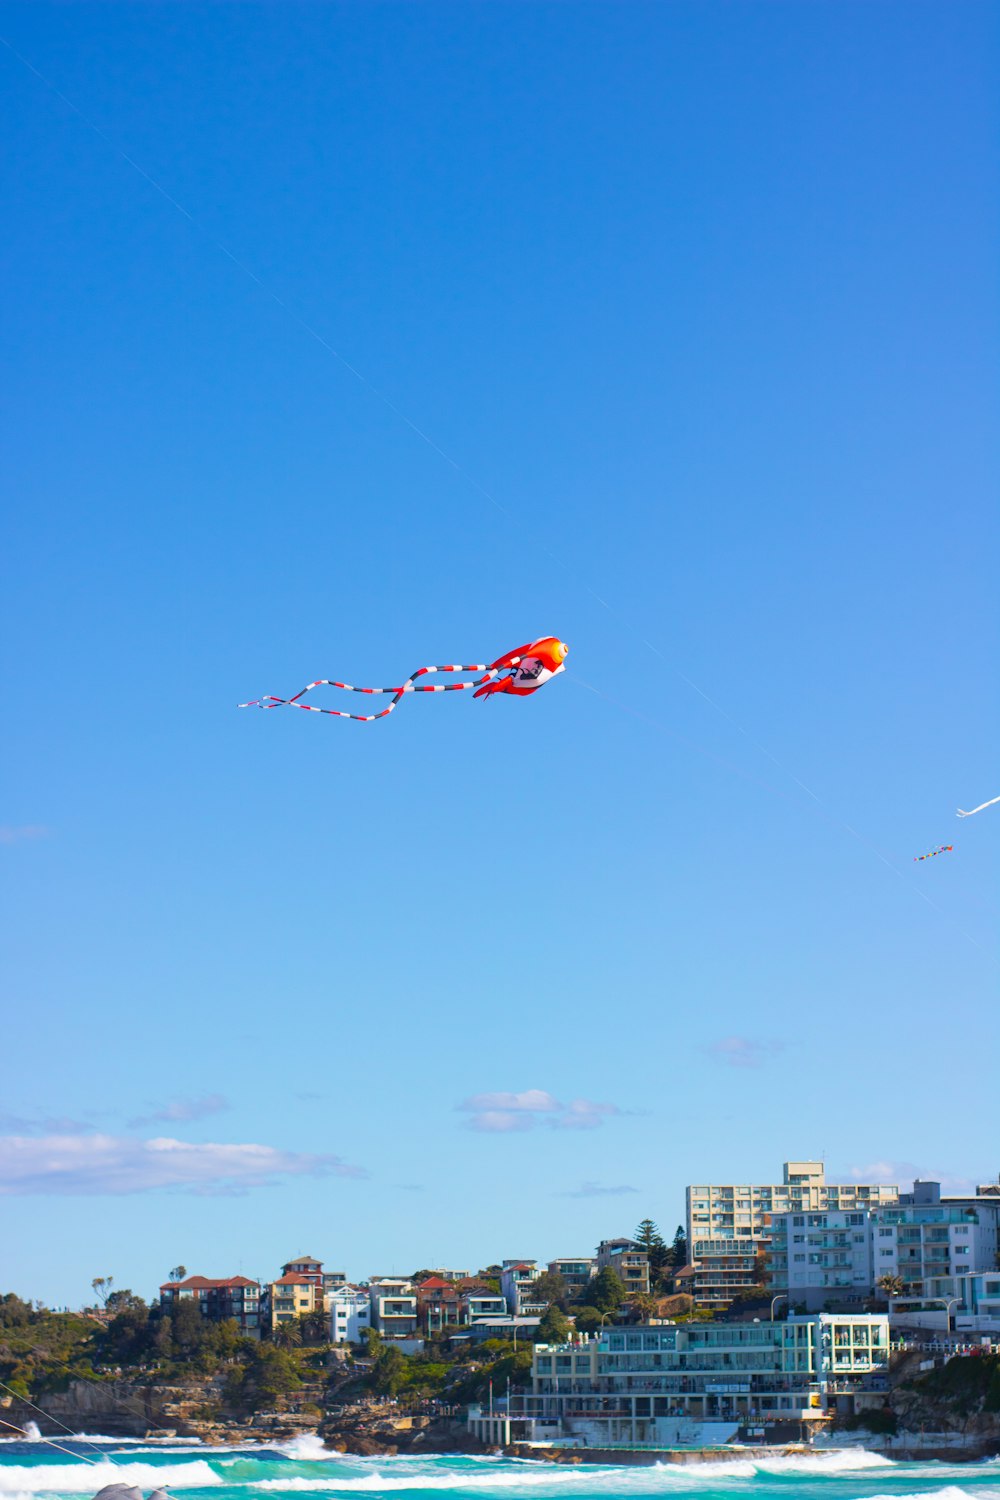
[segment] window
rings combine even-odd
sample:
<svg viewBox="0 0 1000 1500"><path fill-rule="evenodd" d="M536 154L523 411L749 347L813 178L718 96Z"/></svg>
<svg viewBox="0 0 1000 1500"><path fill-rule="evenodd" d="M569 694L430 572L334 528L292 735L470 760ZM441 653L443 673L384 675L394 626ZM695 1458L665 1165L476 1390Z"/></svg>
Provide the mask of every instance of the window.
<svg viewBox="0 0 1000 1500"><path fill-rule="evenodd" d="M797 1215L792 1218L793 1227L803 1227L805 1222L804 1216L800 1215Z"/></svg>
<svg viewBox="0 0 1000 1500"><path fill-rule="evenodd" d="M893 1232L892 1228L879 1228L879 1238L891 1237Z"/></svg>
<svg viewBox="0 0 1000 1500"><path fill-rule="evenodd" d="M805 1253L796 1253L793 1257L793 1261L797 1263L804 1262L805 1260Z"/></svg>

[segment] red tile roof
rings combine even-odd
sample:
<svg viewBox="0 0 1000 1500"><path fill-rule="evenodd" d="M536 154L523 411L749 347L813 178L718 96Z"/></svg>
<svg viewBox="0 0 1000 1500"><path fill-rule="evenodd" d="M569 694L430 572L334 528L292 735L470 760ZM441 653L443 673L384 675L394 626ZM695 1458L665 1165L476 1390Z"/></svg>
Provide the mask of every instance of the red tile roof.
<svg viewBox="0 0 1000 1500"><path fill-rule="evenodd" d="M290 1272L277 1279L275 1283L277 1285L291 1284L300 1285L314 1285L309 1277L301 1273L294 1272Z"/></svg>

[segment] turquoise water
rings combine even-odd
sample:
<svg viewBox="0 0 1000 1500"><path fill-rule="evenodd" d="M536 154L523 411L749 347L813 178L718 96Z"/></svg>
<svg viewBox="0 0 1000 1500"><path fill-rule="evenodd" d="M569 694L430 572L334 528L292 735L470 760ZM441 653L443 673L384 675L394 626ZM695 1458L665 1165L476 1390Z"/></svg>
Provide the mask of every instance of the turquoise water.
<svg viewBox="0 0 1000 1500"><path fill-rule="evenodd" d="M309 1437L272 1447L206 1448L180 1442L64 1441L73 1453L59 1453L44 1443L0 1442L0 1500L92 1496L105 1484L119 1481L148 1490L164 1484L178 1500L261 1500L312 1496L346 1500L355 1496L431 1500L445 1490L451 1500L642 1500L659 1495L681 1500L901 1500L1000 1500L1000 1459L978 1464L898 1463L859 1451L765 1460L740 1459L703 1465L626 1468L585 1465L565 1467L492 1457L407 1457L367 1459L325 1455L317 1439Z"/></svg>

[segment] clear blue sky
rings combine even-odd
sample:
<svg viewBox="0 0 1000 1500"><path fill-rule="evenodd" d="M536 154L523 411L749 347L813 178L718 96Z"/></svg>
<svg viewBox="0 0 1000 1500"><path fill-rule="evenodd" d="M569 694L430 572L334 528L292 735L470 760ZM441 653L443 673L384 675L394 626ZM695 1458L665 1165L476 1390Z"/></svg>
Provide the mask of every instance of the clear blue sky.
<svg viewBox="0 0 1000 1500"><path fill-rule="evenodd" d="M672 1234L688 1181L771 1179L785 1156L824 1154L831 1174L941 1172L976 1181L997 1173L995 1103L981 1067L996 1052L999 807L961 824L953 811L997 794L998 29L996 8L977 3L3 5L2 33L48 82L0 48L5 115L18 143L4 163L3 800L2 1284L53 1301L79 1302L97 1272L149 1295L177 1260L205 1274L269 1274L303 1251L353 1275L578 1252L650 1215ZM481 661L548 631L571 643L567 674L530 701L415 698L374 726L234 706L324 676L391 684L424 662ZM301 317L500 502L497 508L309 335ZM949 841L955 853L914 865L913 855Z"/></svg>

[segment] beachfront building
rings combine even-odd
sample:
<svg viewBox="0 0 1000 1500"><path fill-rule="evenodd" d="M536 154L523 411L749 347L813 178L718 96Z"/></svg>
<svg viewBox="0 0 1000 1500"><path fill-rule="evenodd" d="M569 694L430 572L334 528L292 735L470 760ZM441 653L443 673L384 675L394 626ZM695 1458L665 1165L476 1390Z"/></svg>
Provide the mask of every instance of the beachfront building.
<svg viewBox="0 0 1000 1500"><path fill-rule="evenodd" d="M327 1308L330 1318L330 1339L332 1343L343 1343L358 1344L364 1341L365 1332L371 1325L371 1304L368 1291L345 1284L331 1288L324 1293Z"/></svg>
<svg viewBox="0 0 1000 1500"><path fill-rule="evenodd" d="M187 1299L196 1302L203 1317L213 1322L231 1319L237 1323L242 1332L252 1337L258 1336L260 1325L261 1285L257 1281L241 1276L219 1279L192 1276L180 1281L169 1281L159 1287L161 1307L168 1310Z"/></svg>
<svg viewBox="0 0 1000 1500"><path fill-rule="evenodd" d="M870 1216L874 1278L876 1287L883 1276L894 1275L902 1279L904 1294L918 1291L924 1281L931 1278L996 1269L1000 1203L968 1201L881 1208Z"/></svg>
<svg viewBox="0 0 1000 1500"><path fill-rule="evenodd" d="M883 1184L827 1184L822 1161L785 1161L781 1184L700 1184L688 1186L686 1193L686 1229L692 1272L687 1288L700 1308L717 1309L727 1306L737 1294L759 1283L765 1272L765 1259L770 1247L772 1218L775 1214L833 1211L857 1212L879 1207L899 1199L898 1186Z"/></svg>
<svg viewBox="0 0 1000 1500"><path fill-rule="evenodd" d="M614 1270L624 1283L628 1300L640 1295L648 1295L650 1291L650 1269L648 1255L639 1243L627 1238L603 1240L597 1248L595 1272L607 1268Z"/></svg>
<svg viewBox="0 0 1000 1500"><path fill-rule="evenodd" d="M862 1305L874 1292L870 1214L862 1210L830 1210L822 1212L772 1214L771 1237L767 1255L768 1290L774 1295L786 1295L792 1308L810 1311Z"/></svg>
<svg viewBox="0 0 1000 1500"><path fill-rule="evenodd" d="M916 1290L909 1299L892 1300L891 1316L915 1325L964 1333L1000 1336L1000 1268L995 1267L989 1270L964 1274L929 1277L923 1281L919 1290L919 1301L915 1301Z"/></svg>
<svg viewBox="0 0 1000 1500"><path fill-rule="evenodd" d="M568 1296L575 1300L585 1291L597 1268L596 1257L563 1257L548 1262L547 1269L550 1273L560 1275L566 1284Z"/></svg>
<svg viewBox="0 0 1000 1500"><path fill-rule="evenodd" d="M889 1327L886 1315L819 1315L756 1323L644 1325L610 1329L579 1343L533 1346L531 1395L514 1396L501 1416L512 1424L514 1435L541 1441L569 1441L600 1449L727 1442L750 1423L787 1431L791 1423L803 1431L837 1411L850 1412L858 1395L879 1402L886 1387L889 1356ZM508 1435L489 1426L489 1414L470 1412L470 1429L487 1441Z"/></svg>
<svg viewBox="0 0 1000 1500"><path fill-rule="evenodd" d="M407 1339L414 1335L418 1326L418 1300L413 1284L408 1278L374 1276L369 1279L368 1288L371 1312L371 1324L385 1339Z"/></svg>

